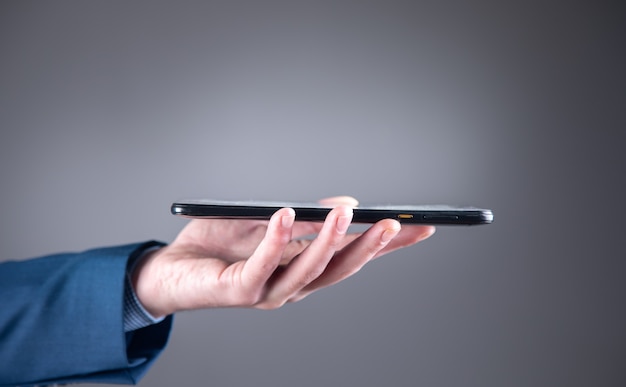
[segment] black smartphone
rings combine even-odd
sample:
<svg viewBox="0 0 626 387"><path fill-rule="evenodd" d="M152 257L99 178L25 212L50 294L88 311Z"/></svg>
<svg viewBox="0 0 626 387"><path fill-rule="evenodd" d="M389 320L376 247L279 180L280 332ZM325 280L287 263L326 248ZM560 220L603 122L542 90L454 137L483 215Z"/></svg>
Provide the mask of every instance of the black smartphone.
<svg viewBox="0 0 626 387"><path fill-rule="evenodd" d="M280 208L289 207L294 209L297 221L323 221L332 208L315 203L291 202L241 201L230 201L202 199L198 200L183 200L175 202L171 205L171 214L189 218L238 219L248 219L267 220ZM493 213L489 209L470 207L459 207L444 205L361 205L353 209L353 223L374 223L383 219L395 219L402 223L409 224L448 225L475 225L488 224L493 221Z"/></svg>

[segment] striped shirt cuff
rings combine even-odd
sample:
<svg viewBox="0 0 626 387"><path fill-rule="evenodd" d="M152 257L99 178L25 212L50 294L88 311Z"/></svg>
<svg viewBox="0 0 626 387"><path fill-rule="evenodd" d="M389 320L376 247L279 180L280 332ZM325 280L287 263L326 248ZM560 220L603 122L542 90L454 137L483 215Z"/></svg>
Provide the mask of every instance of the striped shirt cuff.
<svg viewBox="0 0 626 387"><path fill-rule="evenodd" d="M163 321L166 317L155 318L143 307L136 294L132 286L130 278L133 270L137 263L138 262L149 253L160 248L160 246L156 246L146 250L136 258L129 262L127 266L124 294L124 331L128 332L142 328Z"/></svg>

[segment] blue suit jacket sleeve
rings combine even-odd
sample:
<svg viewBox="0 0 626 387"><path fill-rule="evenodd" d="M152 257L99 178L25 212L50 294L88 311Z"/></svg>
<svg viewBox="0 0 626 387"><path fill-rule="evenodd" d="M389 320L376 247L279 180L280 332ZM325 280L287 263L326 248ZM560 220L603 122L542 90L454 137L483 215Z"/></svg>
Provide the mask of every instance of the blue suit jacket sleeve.
<svg viewBox="0 0 626 387"><path fill-rule="evenodd" d="M123 298L127 260L158 242L148 242L143 244L137 244L90 250L82 253L60 254L19 262L7 262L0 265L0 386L80 382L136 383L154 361L166 345L172 322L171 316L159 323L128 333L124 333L123 320Z"/></svg>

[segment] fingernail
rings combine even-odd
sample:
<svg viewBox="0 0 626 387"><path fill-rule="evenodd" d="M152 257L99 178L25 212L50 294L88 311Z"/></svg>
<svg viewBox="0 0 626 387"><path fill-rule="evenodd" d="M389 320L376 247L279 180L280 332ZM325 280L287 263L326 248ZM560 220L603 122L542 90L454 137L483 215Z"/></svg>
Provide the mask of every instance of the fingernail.
<svg viewBox="0 0 626 387"><path fill-rule="evenodd" d="M398 233L401 230L398 228L388 228L382 233L381 238L381 242L383 243L387 243L393 239Z"/></svg>
<svg viewBox="0 0 626 387"><path fill-rule="evenodd" d="M336 227L337 232L342 233L342 234L346 232L349 227L351 222L352 216L339 216L337 220Z"/></svg>
<svg viewBox="0 0 626 387"><path fill-rule="evenodd" d="M286 215L282 217L281 222L283 227L286 228L291 228L295 220L295 216L293 215Z"/></svg>

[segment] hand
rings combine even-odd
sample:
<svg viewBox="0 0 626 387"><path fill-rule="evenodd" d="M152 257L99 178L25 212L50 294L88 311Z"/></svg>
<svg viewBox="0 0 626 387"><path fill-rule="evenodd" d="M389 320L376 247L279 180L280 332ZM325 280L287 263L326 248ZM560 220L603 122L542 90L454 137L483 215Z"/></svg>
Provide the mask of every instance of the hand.
<svg viewBox="0 0 626 387"><path fill-rule="evenodd" d="M149 313L157 317L184 310L219 307L250 307L262 309L275 309L288 302L298 301L315 291L341 281L357 272L372 259L428 238L436 230L431 226L400 226L399 222L388 218L378 222L362 233L347 233L352 217L352 209L357 203L354 198L338 197L320 201L332 208L324 223L308 222L296 222L293 208L279 209L268 221L215 219L205 220L192 220L180 233L172 244L152 253L139 263L132 276L133 286L140 301ZM317 235L313 240L301 239L308 235Z"/></svg>

